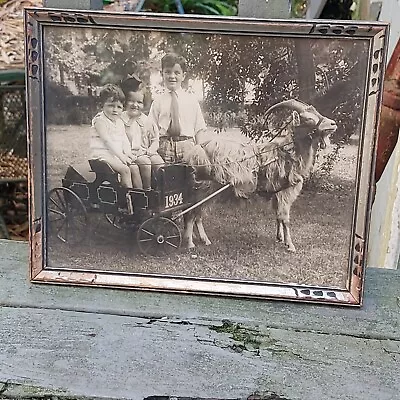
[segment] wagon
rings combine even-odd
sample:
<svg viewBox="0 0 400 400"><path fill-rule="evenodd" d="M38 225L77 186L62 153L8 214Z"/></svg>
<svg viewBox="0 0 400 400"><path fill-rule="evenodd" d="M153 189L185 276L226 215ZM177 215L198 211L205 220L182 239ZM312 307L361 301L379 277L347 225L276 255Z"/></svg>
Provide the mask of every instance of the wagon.
<svg viewBox="0 0 400 400"><path fill-rule="evenodd" d="M118 174L107 164L97 160L89 160L90 167L86 171L73 166L69 166L62 181L62 186L51 189L47 195L48 227L50 235L54 235L63 242L72 245L83 242L89 233L89 213L99 213L103 214L108 223L119 229L134 231L139 248L142 253L157 256L168 254L178 249L181 245L182 237L179 227L174 221L194 206L193 197L196 185L193 167L182 164L171 164L160 168L153 177L153 190L127 189L120 185Z"/></svg>

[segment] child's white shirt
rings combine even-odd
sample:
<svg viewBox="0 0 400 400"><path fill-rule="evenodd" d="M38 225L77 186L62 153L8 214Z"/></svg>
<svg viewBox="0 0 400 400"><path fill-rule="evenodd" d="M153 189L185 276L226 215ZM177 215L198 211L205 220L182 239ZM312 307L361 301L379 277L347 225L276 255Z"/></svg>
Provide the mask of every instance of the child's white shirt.
<svg viewBox="0 0 400 400"><path fill-rule="evenodd" d="M194 94L186 92L182 89L178 89L176 92L178 101L179 115L179 122L182 136L187 136L195 138L199 132L206 130L206 126L199 102ZM150 109L149 116L156 124L159 130L160 137L164 136L168 136L167 131L171 121L171 99L172 101L171 91L166 90L164 93L154 99Z"/></svg>
<svg viewBox="0 0 400 400"><path fill-rule="evenodd" d="M159 144L159 133L156 125L151 120L149 117L142 113L138 118L129 118L125 110L121 116L121 117L126 129L126 134L130 142L132 152L136 155L139 155L157 152Z"/></svg>
<svg viewBox="0 0 400 400"><path fill-rule="evenodd" d="M118 150L122 153L126 150L129 146L128 140L125 131L125 127L123 121L119 118L115 121L110 120L102 111L95 116L92 121L91 137L90 142L90 158L96 159L98 158L110 156L110 155L115 156L114 152L107 147L105 143L96 130L95 125L98 120L102 121L107 128L107 132L110 138L113 142Z"/></svg>

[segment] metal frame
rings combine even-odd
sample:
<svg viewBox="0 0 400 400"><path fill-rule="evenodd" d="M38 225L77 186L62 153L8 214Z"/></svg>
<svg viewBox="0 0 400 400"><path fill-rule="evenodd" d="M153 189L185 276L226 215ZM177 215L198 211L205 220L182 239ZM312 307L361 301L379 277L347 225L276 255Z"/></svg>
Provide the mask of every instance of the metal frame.
<svg viewBox="0 0 400 400"><path fill-rule="evenodd" d="M26 63L30 168L31 230L30 276L33 282L61 283L94 286L127 288L231 296L245 296L255 298L287 300L361 306L367 251L368 227L374 187L374 166L378 112L381 100L383 68L385 64L388 30L387 24L366 22L279 20L262 20L232 17L203 17L197 16L141 13L133 14L34 8L27 8L25 12L26 40ZM119 273L107 271L87 271L75 269L73 265L68 268L49 268L47 264L45 196L47 192L45 134L43 55L46 44L43 40L43 31L50 26L64 26L72 29L89 28L156 30L174 32L252 35L278 37L283 35L288 37L325 38L349 40L367 40L369 44L367 79L365 83L365 96L358 165L356 198L354 205L353 231L349 253L348 275L346 288L322 287L316 285L280 284L268 282L173 276L162 276L154 274Z"/></svg>

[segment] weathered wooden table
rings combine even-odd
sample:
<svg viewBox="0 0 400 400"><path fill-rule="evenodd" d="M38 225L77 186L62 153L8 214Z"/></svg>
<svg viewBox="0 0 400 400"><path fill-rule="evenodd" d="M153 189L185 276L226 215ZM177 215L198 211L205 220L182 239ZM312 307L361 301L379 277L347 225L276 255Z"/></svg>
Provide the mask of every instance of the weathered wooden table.
<svg viewBox="0 0 400 400"><path fill-rule="evenodd" d="M0 240L0 397L59 398L81 397L143 399L147 397L165 399L169 396L196 398L239 399L258 393L265 399L312 399L391 400L400 399L400 274L393 270L367 269L365 305L361 309L278 302L92 288L31 284L28 280L28 247L26 243Z"/></svg>

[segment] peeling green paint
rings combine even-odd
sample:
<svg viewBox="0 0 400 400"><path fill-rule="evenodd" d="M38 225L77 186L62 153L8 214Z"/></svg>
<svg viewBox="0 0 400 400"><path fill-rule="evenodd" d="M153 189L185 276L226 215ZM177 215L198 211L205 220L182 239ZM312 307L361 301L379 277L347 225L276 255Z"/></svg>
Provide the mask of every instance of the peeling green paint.
<svg viewBox="0 0 400 400"><path fill-rule="evenodd" d="M234 351L241 352L245 350L250 351L258 351L262 349L267 349L276 346L277 341L271 338L268 334L262 333L257 330L253 328L246 327L241 324L231 322L227 320L223 320L222 325L218 326L213 325L209 327L209 329L218 333L225 333L229 334L235 343L230 346Z"/></svg>
<svg viewBox="0 0 400 400"><path fill-rule="evenodd" d="M70 396L67 392L60 389L49 389L36 386L32 385L16 383L8 381L0 381L0 400L12 400L16 399L31 400L85 400L95 399L93 397Z"/></svg>

